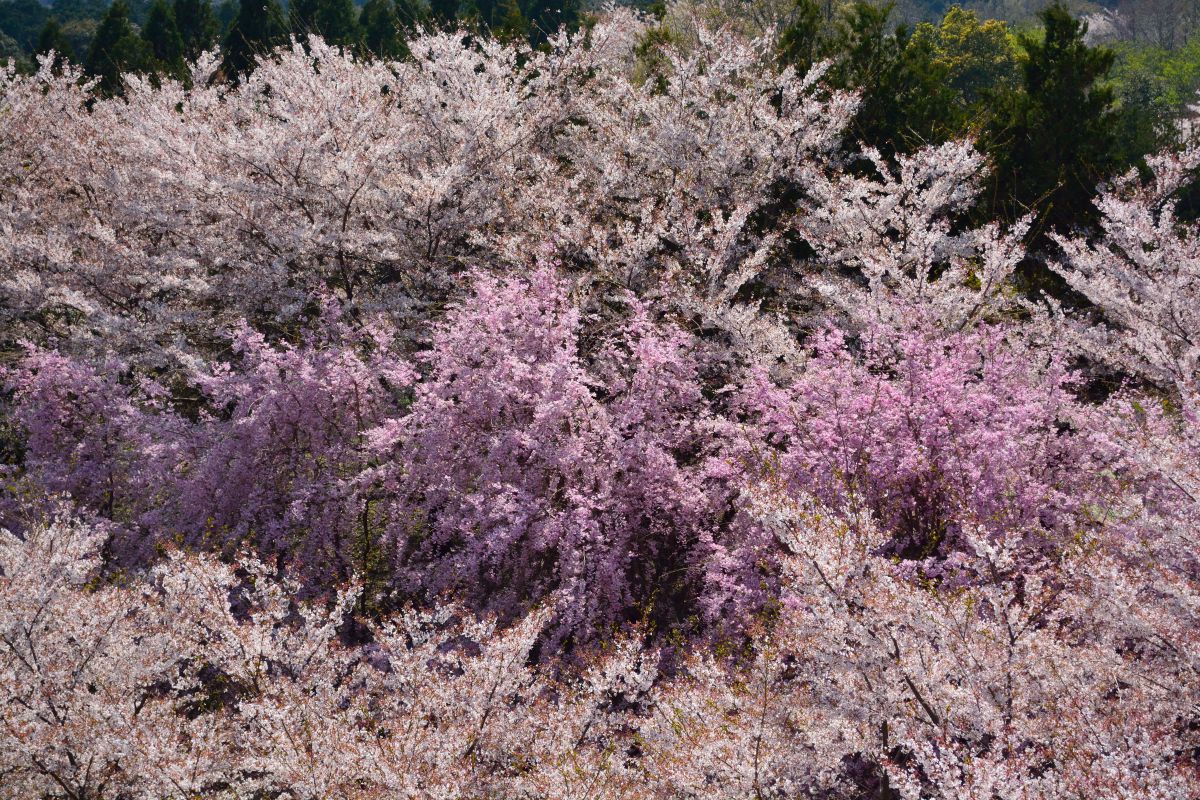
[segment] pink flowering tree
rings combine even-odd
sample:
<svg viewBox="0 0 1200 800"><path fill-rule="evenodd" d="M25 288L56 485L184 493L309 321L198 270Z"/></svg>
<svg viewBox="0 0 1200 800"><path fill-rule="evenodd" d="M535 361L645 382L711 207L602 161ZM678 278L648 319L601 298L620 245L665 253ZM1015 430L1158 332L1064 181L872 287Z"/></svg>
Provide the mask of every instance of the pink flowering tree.
<svg viewBox="0 0 1200 800"><path fill-rule="evenodd" d="M693 612L715 620L724 609L745 609L763 598L752 576L757 544L752 532L730 524L734 499L725 465L717 456L716 426L702 394L689 336L677 328L656 322L647 308L632 299L624 330L588 353L581 339L581 312L572 304L568 285L546 267L527 278L499 281L480 275L473 295L453 309L436 331L428 361L431 375L417 387L411 414L372 434L387 460L372 478L387 501L389 539L396 543L402 583L429 593L462 590L484 607L510 616L551 593L567 598L559 607L559 626L589 636L605 627L647 616L657 622L676 622Z"/></svg>
<svg viewBox="0 0 1200 800"><path fill-rule="evenodd" d="M919 327L902 332L876 325L853 344L837 333L824 336L804 373L788 386L778 387L762 375L747 389L743 403L756 417L769 452L764 465L797 492L810 494L836 507L850 504L872 515L883 530L895 537L893 547L908 558L945 557L957 549L959 532L970 526L1002 538L1013 536L1054 547L1079 525L1085 508L1103 489L1104 454L1078 427L1088 422L1070 394L1071 378L1054 358L1043 364L1030 363L1025 348L1009 346L1004 329L984 327L962 333L933 335Z"/></svg>
<svg viewBox="0 0 1200 800"><path fill-rule="evenodd" d="M367 464L366 431L400 410L416 373L390 351L391 337L385 327L351 328L329 307L296 344L268 345L261 335L244 328L233 335L234 363L217 363L193 377L187 409L162 386L146 380L133 387L57 353L35 349L9 377L16 404L13 420L24 435L23 476L48 492L67 494L85 510L122 524L121 542L129 557L145 557L148 548L173 539L204 547L233 548L250 541L264 553L291 557L318 576L344 579L356 555L376 545L365 528L367 511L355 496L354 478Z"/></svg>

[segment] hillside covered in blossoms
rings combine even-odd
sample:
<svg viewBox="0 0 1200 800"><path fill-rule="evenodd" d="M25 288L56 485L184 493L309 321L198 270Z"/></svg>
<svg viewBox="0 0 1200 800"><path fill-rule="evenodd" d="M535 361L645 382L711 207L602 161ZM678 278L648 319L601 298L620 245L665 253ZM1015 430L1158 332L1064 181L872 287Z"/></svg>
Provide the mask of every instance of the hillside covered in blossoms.
<svg viewBox="0 0 1200 800"><path fill-rule="evenodd" d="M884 114L867 80L848 86L838 58L797 56L802 31L732 6L675 4L653 16L612 6L539 42L434 26L413 33L395 60L305 37L257 55L251 70L232 72L220 52L203 52L179 74L127 73L113 92L51 52L32 70L0 70L0 800L98 800L478 798L938 800L1195 800L1200 791L1200 146L1182 123L1157 152L1101 168L1092 145L1116 118L1080 26L1061 9L1045 12L1042 39L1023 37L1012 67L1030 88L1001 134L964 128L929 140ZM1057 150L1021 149L1071 114L1092 120L1050 137ZM1027 201L1017 188L1045 173L1050 189Z"/></svg>

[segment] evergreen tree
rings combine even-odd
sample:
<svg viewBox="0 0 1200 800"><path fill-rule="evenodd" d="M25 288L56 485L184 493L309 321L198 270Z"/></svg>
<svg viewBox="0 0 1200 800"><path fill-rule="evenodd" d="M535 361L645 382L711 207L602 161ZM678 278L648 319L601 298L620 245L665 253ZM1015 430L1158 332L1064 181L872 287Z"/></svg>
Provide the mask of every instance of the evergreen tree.
<svg viewBox="0 0 1200 800"><path fill-rule="evenodd" d="M1125 166L1120 160L1117 134L1118 118L1114 111L1114 92L1105 82L1115 56L1110 50L1090 47L1084 41L1087 25L1074 18L1063 6L1054 5L1041 13L1045 37L1022 35L1019 42L1029 56L1023 66L1022 85L1000 96L996 115L983 141L994 161L991 217L1013 220L1036 208L1042 228L1064 229L1095 220L1092 199L1099 183Z"/></svg>
<svg viewBox="0 0 1200 800"><path fill-rule="evenodd" d="M524 16L527 21L530 41L535 44L543 43L549 34L556 32L562 26L572 29L577 28L579 21L579 5L577 0L530 0L524 10Z"/></svg>
<svg viewBox="0 0 1200 800"><path fill-rule="evenodd" d="M344 46L352 46L358 42L359 36L358 11L351 0L292 0L290 7L290 30L301 40L311 34L321 35L327 42Z"/></svg>
<svg viewBox="0 0 1200 800"><path fill-rule="evenodd" d="M522 12L518 0L502 0L497 10L498 19L493 23L494 29L498 35L507 40L513 40L528 36L529 30L529 25Z"/></svg>
<svg viewBox="0 0 1200 800"><path fill-rule="evenodd" d="M778 42L780 57L783 63L794 66L800 75L805 74L817 61L821 60L825 46L824 38L827 22L823 17L822 8L818 0L796 0L790 21L780 34Z"/></svg>
<svg viewBox="0 0 1200 800"><path fill-rule="evenodd" d="M223 41L231 29L240 9L240 3L236 0L223 0L215 10L215 15L217 19L218 29L218 40Z"/></svg>
<svg viewBox="0 0 1200 800"><path fill-rule="evenodd" d="M227 77L234 79L251 71L257 58L272 51L286 40L286 29L283 12L277 0L244 0L225 40L223 70Z"/></svg>
<svg viewBox="0 0 1200 800"><path fill-rule="evenodd" d="M54 69L58 70L65 61L73 61L75 57L72 46L64 34L60 23L57 17L50 17L40 33L34 55L43 56L53 51L55 55Z"/></svg>
<svg viewBox="0 0 1200 800"><path fill-rule="evenodd" d="M184 56L189 60L195 59L202 53L215 47L219 36L220 26L214 12L210 0L175 0L173 7L176 25L182 40Z"/></svg>
<svg viewBox="0 0 1200 800"><path fill-rule="evenodd" d="M834 63L827 79L835 86L860 91L860 106L850 131L853 140L876 148L887 155L915 150L925 145L940 143L959 134L964 124L963 112L956 102L954 89L947 82L945 73L934 64L932 54L927 47L913 44L911 34L902 26L889 31L890 4L879 6L865 0L857 0L845 8L829 40L810 54L834 55ZM805 50L797 44L798 52L802 58Z"/></svg>
<svg viewBox="0 0 1200 800"><path fill-rule="evenodd" d="M489 22L484 21L476 0L460 0L458 11L459 26L469 30L474 30L482 32L486 32L490 26Z"/></svg>
<svg viewBox="0 0 1200 800"><path fill-rule="evenodd" d="M184 46L172 7L167 5L166 0L155 0L150 10L146 24L142 31L142 38L146 43L156 70L181 79L185 73L184 60Z"/></svg>
<svg viewBox="0 0 1200 800"><path fill-rule="evenodd" d="M396 60L406 58L409 52L401 22L395 5L389 0L369 0L362 9L361 20L363 48L367 54L381 59Z"/></svg>
<svg viewBox="0 0 1200 800"><path fill-rule="evenodd" d="M447 27L457 24L458 14L459 0L430 0L430 16L434 24Z"/></svg>
<svg viewBox="0 0 1200 800"><path fill-rule="evenodd" d="M430 10L421 0L394 0L395 13L404 32L408 34L414 34L418 29L430 25Z"/></svg>
<svg viewBox="0 0 1200 800"><path fill-rule="evenodd" d="M474 17L480 29L486 31L496 31L502 27L506 10L504 2L496 0L469 0L467 8L462 15Z"/></svg>
<svg viewBox="0 0 1200 800"><path fill-rule="evenodd" d="M122 74L143 70L147 67L148 56L146 47L134 30L129 18L129 8L125 0L115 0L100 24L85 63L86 74L99 80L95 89L104 96L119 94L122 90Z"/></svg>

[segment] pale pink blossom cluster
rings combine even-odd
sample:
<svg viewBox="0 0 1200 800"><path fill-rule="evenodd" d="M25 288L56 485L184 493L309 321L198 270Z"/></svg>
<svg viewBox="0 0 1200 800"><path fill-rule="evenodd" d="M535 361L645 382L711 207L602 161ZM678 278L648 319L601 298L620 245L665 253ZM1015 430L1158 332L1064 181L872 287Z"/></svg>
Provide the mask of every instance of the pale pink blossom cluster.
<svg viewBox="0 0 1200 800"><path fill-rule="evenodd" d="M1200 164L1200 150L1157 157L1151 182L1127 176L1100 194L1101 236L1059 236L1062 276L1091 305L1041 306L1012 285L1028 227L972 224L986 162L967 141L889 159L869 150L851 159L838 148L857 100L774 64L770 43L677 6L669 37L632 12L616 10L536 51L450 32L417 36L406 63L360 62L315 39L278 51L237 87L208 81L216 59L202 58L190 84L130 79L122 99L91 99L75 70L0 73L0 414L0 798L866 798L1194 798L1200 795L1200 393L1199 230L1176 211L1176 197ZM1101 402L1099 382L1121 380Z"/></svg>

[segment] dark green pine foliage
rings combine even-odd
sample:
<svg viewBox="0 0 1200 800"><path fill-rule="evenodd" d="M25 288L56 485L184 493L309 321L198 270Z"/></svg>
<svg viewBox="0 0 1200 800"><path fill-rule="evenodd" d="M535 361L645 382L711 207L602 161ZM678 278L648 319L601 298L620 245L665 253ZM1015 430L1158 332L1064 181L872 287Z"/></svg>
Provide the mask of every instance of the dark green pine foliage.
<svg viewBox="0 0 1200 800"><path fill-rule="evenodd" d="M43 56L53 51L55 55L53 67L56 71L60 69L63 63L67 61L75 61L75 56L72 46L64 34L60 23L56 17L50 17L43 28L39 36L36 48L34 52L36 56Z"/></svg>
<svg viewBox="0 0 1200 800"><path fill-rule="evenodd" d="M85 64L85 71L87 75L98 80L96 91L105 97L121 94L123 87L121 74L144 71L148 67L149 58L146 46L134 30L129 18L129 7L124 0L115 0L103 19L92 42Z"/></svg>
<svg viewBox="0 0 1200 800"><path fill-rule="evenodd" d="M269 53L286 42L287 32L282 9L276 0L244 0L240 7L225 39L223 50L225 56L222 69L226 77L233 80L252 71L257 58Z"/></svg>
<svg viewBox="0 0 1200 800"><path fill-rule="evenodd" d="M290 21L291 31L301 40L311 34L318 34L329 43L344 46L355 46L359 39L358 11L351 0L292 0L290 8Z"/></svg>
<svg viewBox="0 0 1200 800"><path fill-rule="evenodd" d="M1099 182L1125 168L1118 139L1119 119L1114 110L1114 92L1105 83L1115 55L1109 50L1085 45L1086 24L1074 18L1064 7L1056 5L1041 12L1045 38L1022 35L1019 41L1029 57L1023 66L1022 85L998 98L998 108L982 142L995 163L991 190L992 206L984 211L990 219L1012 220L1036 209L1040 232L1092 226L1097 218L1092 200Z"/></svg>
<svg viewBox="0 0 1200 800"><path fill-rule="evenodd" d="M173 8L176 24L182 41L184 57L188 60L195 60L201 53L214 49L219 38L220 24L215 14L210 0L175 0Z"/></svg>
<svg viewBox="0 0 1200 800"><path fill-rule="evenodd" d="M397 17L404 32L409 35L415 34L419 29L430 25L430 8L421 0L394 0L393 6Z"/></svg>
<svg viewBox="0 0 1200 800"><path fill-rule="evenodd" d="M495 0L474 0L480 22L489 30L496 29L500 27L503 15L501 8L501 4Z"/></svg>
<svg viewBox="0 0 1200 800"><path fill-rule="evenodd" d="M148 47L155 71L173 77L181 79L185 76L184 51L184 42L177 26L173 8L167 4L165 0L155 0L151 8L145 25L142 30L142 37Z"/></svg>
<svg viewBox="0 0 1200 800"><path fill-rule="evenodd" d="M493 29L499 37L507 41L512 41L527 36L529 29L529 24L525 17L517 0L501 0L496 10L497 19L493 24Z"/></svg>
<svg viewBox="0 0 1200 800"><path fill-rule="evenodd" d="M405 35L405 28L402 24L396 7L391 0L368 0L362 10L360 20L362 31L362 49L367 55L384 60L401 60L408 57L409 53Z"/></svg>
<svg viewBox="0 0 1200 800"><path fill-rule="evenodd" d="M218 25L218 41L224 41L233 24L240 10L240 4L235 0L223 0L215 9L215 13Z"/></svg>
<svg viewBox="0 0 1200 800"><path fill-rule="evenodd" d="M455 25L458 19L459 4L459 0L429 0L431 22L436 25L444 27L449 27Z"/></svg>
<svg viewBox="0 0 1200 800"><path fill-rule="evenodd" d="M827 45L825 38L828 20L823 16L821 4L816 0L796 0L790 22L780 33L778 44L780 59L785 64L794 66L798 75L805 75L811 67L825 56Z"/></svg>

